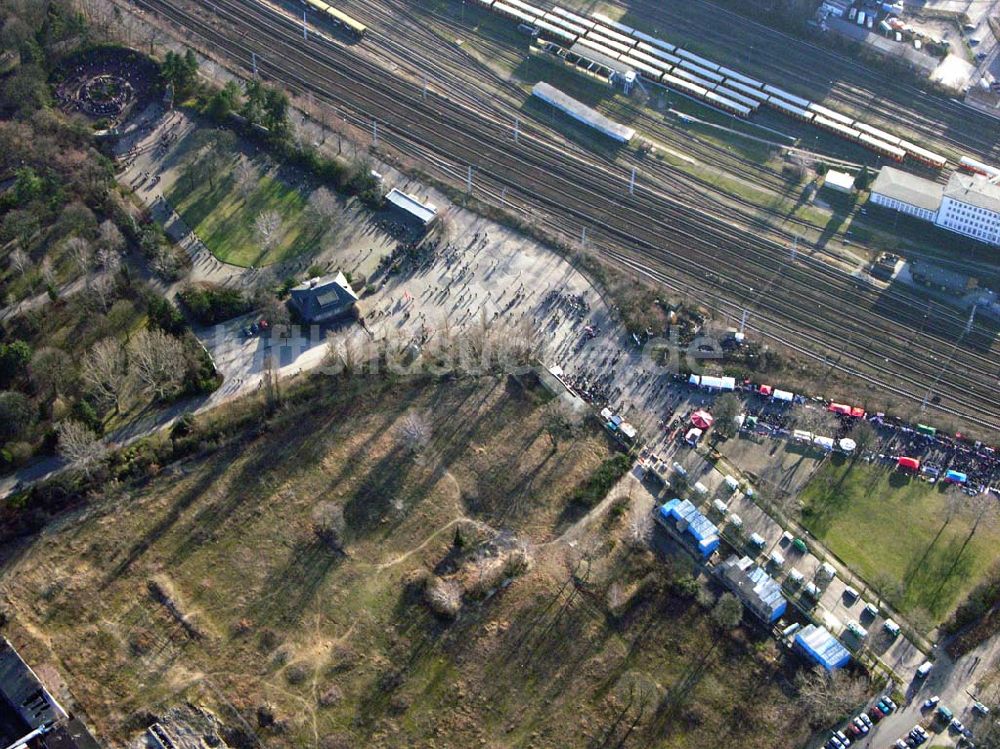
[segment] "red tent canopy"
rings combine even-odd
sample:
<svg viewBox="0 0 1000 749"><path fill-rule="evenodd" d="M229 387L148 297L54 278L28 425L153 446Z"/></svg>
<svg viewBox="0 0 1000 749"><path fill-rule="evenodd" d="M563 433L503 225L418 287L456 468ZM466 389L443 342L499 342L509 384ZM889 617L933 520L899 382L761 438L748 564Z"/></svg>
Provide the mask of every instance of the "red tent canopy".
<svg viewBox="0 0 1000 749"><path fill-rule="evenodd" d="M860 407L852 407L850 410L850 416L857 418L863 418L866 414L865 410Z"/></svg>
<svg viewBox="0 0 1000 749"><path fill-rule="evenodd" d="M710 428L714 421L714 418L707 412L703 410L699 410L694 413L691 418L691 423L697 428L705 430Z"/></svg>
<svg viewBox="0 0 1000 749"><path fill-rule="evenodd" d="M920 470L920 461L917 459L909 457L899 457L897 461L897 467L916 472Z"/></svg>
<svg viewBox="0 0 1000 749"><path fill-rule="evenodd" d="M844 404L830 403L827 409L831 412L844 415L851 415L851 408Z"/></svg>
<svg viewBox="0 0 1000 749"><path fill-rule="evenodd" d="M772 395L773 388L769 385L761 385L759 388L759 392L761 395L768 396Z"/></svg>

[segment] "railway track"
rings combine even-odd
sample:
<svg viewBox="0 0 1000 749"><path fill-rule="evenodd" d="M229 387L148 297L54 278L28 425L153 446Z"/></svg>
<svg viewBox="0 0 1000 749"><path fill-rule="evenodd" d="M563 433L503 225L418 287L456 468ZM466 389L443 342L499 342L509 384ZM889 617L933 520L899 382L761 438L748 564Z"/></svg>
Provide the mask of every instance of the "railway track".
<svg viewBox="0 0 1000 749"><path fill-rule="evenodd" d="M682 4L636 0L627 4L618 0L616 4L634 19L641 19L644 24L668 30L662 33L676 43L684 42L737 69L752 69L753 73L798 94L835 108L851 109L877 126L915 136L918 143L951 156L969 154L987 161L1000 161L1000 132L996 120L943 96L923 90L919 86L824 47L789 35L707 0L687 0ZM733 44L733 34L740 34L740 49L757 51L739 55ZM782 55L767 54L767 50L784 50Z"/></svg>
<svg viewBox="0 0 1000 749"><path fill-rule="evenodd" d="M730 313L738 313L747 302L756 303L754 315L759 325L780 340L795 334L827 351L831 340L844 340L844 327L827 324L816 312L832 302L828 292L849 292L849 282L834 278L804 260L781 267L773 261L786 250L750 238L742 245L732 242L731 230L656 195L641 194L627 204L619 199L622 177L569 154L530 141L513 156L508 133L497 133L489 121L449 100L433 97L425 103L418 88L368 64L335 45L303 50L298 38L300 29L256 6L238 2L217 3L229 15L226 32L163 0L151 0L145 4L237 59L249 59L250 43L262 56L258 61L266 73L302 91L310 90L325 100L398 124L382 130L412 152L415 144L457 164L488 161L495 167L478 171L477 182L513 193L507 203L515 199L548 208L557 218L551 223L566 230L568 223L604 219L609 243L618 251L651 269L670 270L674 288L695 284L712 286ZM853 324L847 340L870 341L871 353L854 344L842 348L841 358L854 364L836 364L841 371L856 372L864 366L883 387L911 400L919 400L937 374L924 357L914 356L910 344L892 333L898 324L874 314L874 320ZM997 377L988 357L961 350L965 375L949 371L947 400L932 407L994 430L999 404L987 394ZM718 278L706 284L704 268L719 264L719 252L710 252L716 242L727 250L738 280ZM928 356L948 355L948 339L934 339ZM754 298L756 289L768 288L768 298ZM567 183L580 189L581 196L566 193ZM871 322L890 323L873 331ZM976 403L969 402L969 390L977 393ZM824 356L813 350L808 355L823 361ZM858 298L863 308L874 300ZM818 297L802 290L827 292ZM662 247L664 237L670 237L669 248ZM874 362L885 355L885 365Z"/></svg>

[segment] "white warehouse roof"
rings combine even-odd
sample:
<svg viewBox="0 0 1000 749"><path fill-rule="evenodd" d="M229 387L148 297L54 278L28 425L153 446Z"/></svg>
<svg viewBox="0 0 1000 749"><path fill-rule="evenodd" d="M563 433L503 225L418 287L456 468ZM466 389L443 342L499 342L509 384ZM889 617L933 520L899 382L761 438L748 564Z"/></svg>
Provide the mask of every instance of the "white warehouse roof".
<svg viewBox="0 0 1000 749"><path fill-rule="evenodd" d="M635 134L635 130L611 120L590 107L575 99L545 82L537 82L532 90L532 94L538 98L548 103L577 120L622 143L628 143Z"/></svg>
<svg viewBox="0 0 1000 749"><path fill-rule="evenodd" d="M854 182L854 177L848 173L830 169L827 173L824 182L825 186L840 192L849 193L853 192Z"/></svg>
<svg viewBox="0 0 1000 749"><path fill-rule="evenodd" d="M937 211L941 204L944 187L938 183L895 168L886 166L882 168L878 176L871 187L870 191L928 211Z"/></svg>
<svg viewBox="0 0 1000 749"><path fill-rule="evenodd" d="M394 188L386 195L386 200L392 205L409 214L425 225L429 224L437 215L437 210L433 205L422 202L415 197Z"/></svg>

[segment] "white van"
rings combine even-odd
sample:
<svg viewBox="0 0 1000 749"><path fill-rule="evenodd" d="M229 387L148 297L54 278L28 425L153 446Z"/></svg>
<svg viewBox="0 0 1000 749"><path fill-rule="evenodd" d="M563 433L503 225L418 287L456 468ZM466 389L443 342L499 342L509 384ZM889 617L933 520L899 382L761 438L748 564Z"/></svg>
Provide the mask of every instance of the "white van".
<svg viewBox="0 0 1000 749"><path fill-rule="evenodd" d="M925 678L929 673L933 667L932 661L926 661L920 665L916 671L916 678L921 679Z"/></svg>

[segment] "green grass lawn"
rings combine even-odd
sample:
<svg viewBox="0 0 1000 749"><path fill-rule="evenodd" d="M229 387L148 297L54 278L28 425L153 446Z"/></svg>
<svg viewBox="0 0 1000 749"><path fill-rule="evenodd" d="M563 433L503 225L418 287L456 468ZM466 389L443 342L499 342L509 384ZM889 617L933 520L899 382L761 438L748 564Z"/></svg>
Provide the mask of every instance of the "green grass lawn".
<svg viewBox="0 0 1000 749"><path fill-rule="evenodd" d="M804 525L833 552L871 584L883 587L885 598L905 613L924 608L936 622L942 620L980 579L992 563L1000 536L1000 530L988 515L976 527L970 500L962 495L959 510L950 521L946 521L944 485L933 485L865 464L834 460L823 467L806 487L801 495Z"/></svg>
<svg viewBox="0 0 1000 749"><path fill-rule="evenodd" d="M167 196L187 225L194 230L214 255L224 262L242 266L262 266L319 251L323 230L312 227L306 219L307 194L270 174L263 174L255 192L244 198L236 187L235 180L228 176L216 180L214 184L203 182L193 186L185 177L179 178ZM262 249L257 238L254 223L262 212L275 210L283 217L280 238L269 250Z"/></svg>

